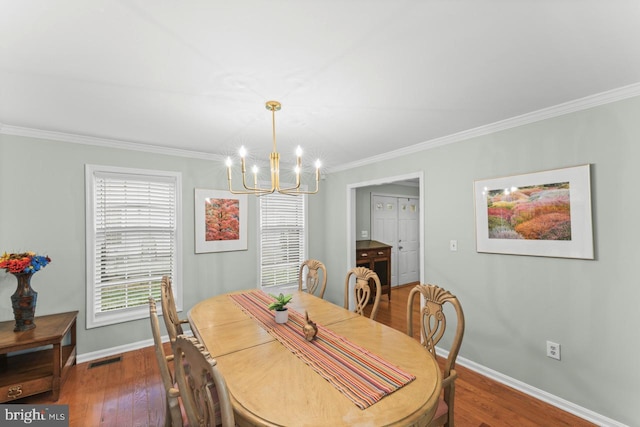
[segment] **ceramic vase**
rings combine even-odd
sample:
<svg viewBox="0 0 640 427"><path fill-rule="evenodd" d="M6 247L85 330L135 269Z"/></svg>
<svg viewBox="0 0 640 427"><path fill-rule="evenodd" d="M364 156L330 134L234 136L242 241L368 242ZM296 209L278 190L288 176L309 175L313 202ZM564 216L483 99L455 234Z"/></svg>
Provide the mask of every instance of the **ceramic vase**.
<svg viewBox="0 0 640 427"><path fill-rule="evenodd" d="M282 324L287 322L288 318L288 310L286 309L284 310L280 310L282 311L275 310L275 322L278 323Z"/></svg>
<svg viewBox="0 0 640 427"><path fill-rule="evenodd" d="M37 292L31 287L30 282L33 273L12 273L16 276L18 283L17 288L15 292L11 297L15 321L14 333L15 332L27 331L36 327L34 320L37 298Z"/></svg>

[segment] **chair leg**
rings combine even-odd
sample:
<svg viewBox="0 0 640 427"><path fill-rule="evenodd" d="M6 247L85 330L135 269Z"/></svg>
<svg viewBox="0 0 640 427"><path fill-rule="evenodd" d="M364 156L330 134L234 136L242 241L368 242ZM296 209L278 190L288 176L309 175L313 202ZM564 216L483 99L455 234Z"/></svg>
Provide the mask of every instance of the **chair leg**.
<svg viewBox="0 0 640 427"><path fill-rule="evenodd" d="M454 411L455 381L450 383L448 395L447 401L448 411L447 420L444 426L447 427L454 427Z"/></svg>

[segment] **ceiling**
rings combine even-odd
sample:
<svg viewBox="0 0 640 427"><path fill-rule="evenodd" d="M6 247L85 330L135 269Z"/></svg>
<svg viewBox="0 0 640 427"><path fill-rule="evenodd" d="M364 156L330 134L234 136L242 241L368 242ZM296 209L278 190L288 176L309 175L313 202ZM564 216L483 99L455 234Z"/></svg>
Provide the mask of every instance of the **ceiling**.
<svg viewBox="0 0 640 427"><path fill-rule="evenodd" d="M640 82L640 3L636 0L494 0L403 1L399 0L270 0L217 1L97 0L0 0L0 128L25 128L179 150L212 157L233 155L241 144L246 146L250 157L265 160L271 148L271 116L264 103L272 99L282 102L282 110L276 113L276 135L283 162L292 157L296 144L303 146L307 168L319 157L328 172L350 163Z"/></svg>

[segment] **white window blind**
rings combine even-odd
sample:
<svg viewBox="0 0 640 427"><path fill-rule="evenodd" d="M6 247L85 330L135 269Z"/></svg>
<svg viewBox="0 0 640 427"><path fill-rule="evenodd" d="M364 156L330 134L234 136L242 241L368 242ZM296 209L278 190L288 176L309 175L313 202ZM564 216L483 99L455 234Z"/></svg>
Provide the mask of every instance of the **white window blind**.
<svg viewBox="0 0 640 427"><path fill-rule="evenodd" d="M271 194L259 197L260 223L260 275L262 287L281 286L297 283L298 271L306 256L306 235L305 224L306 220L305 209L306 196L290 196L279 194Z"/></svg>
<svg viewBox="0 0 640 427"><path fill-rule="evenodd" d="M90 230L91 242L86 246L92 249L88 255L88 312L87 327L100 326L148 316L148 296L160 299L160 287L162 276L166 275L172 278L176 301L180 301L179 282L176 278L179 253L179 234L180 174L154 171L139 171L114 168L88 167L87 173L92 182Z"/></svg>

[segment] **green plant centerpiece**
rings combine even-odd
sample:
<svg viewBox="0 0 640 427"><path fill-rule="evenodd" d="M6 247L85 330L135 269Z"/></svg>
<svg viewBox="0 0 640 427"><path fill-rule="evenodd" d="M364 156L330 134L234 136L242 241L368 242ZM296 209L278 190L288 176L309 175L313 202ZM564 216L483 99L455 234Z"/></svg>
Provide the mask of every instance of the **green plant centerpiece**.
<svg viewBox="0 0 640 427"><path fill-rule="evenodd" d="M292 299L292 295L283 295L281 292L278 296L272 295L274 294L268 294L276 300L272 302L268 307L268 309L272 310L281 311L287 310L286 304L287 305Z"/></svg>
<svg viewBox="0 0 640 427"><path fill-rule="evenodd" d="M285 295L281 293L277 296L270 294L268 294L276 300L269 304L268 309L271 310L275 310L275 319L276 323L286 323L288 319L288 313L286 305L292 300L292 295Z"/></svg>

